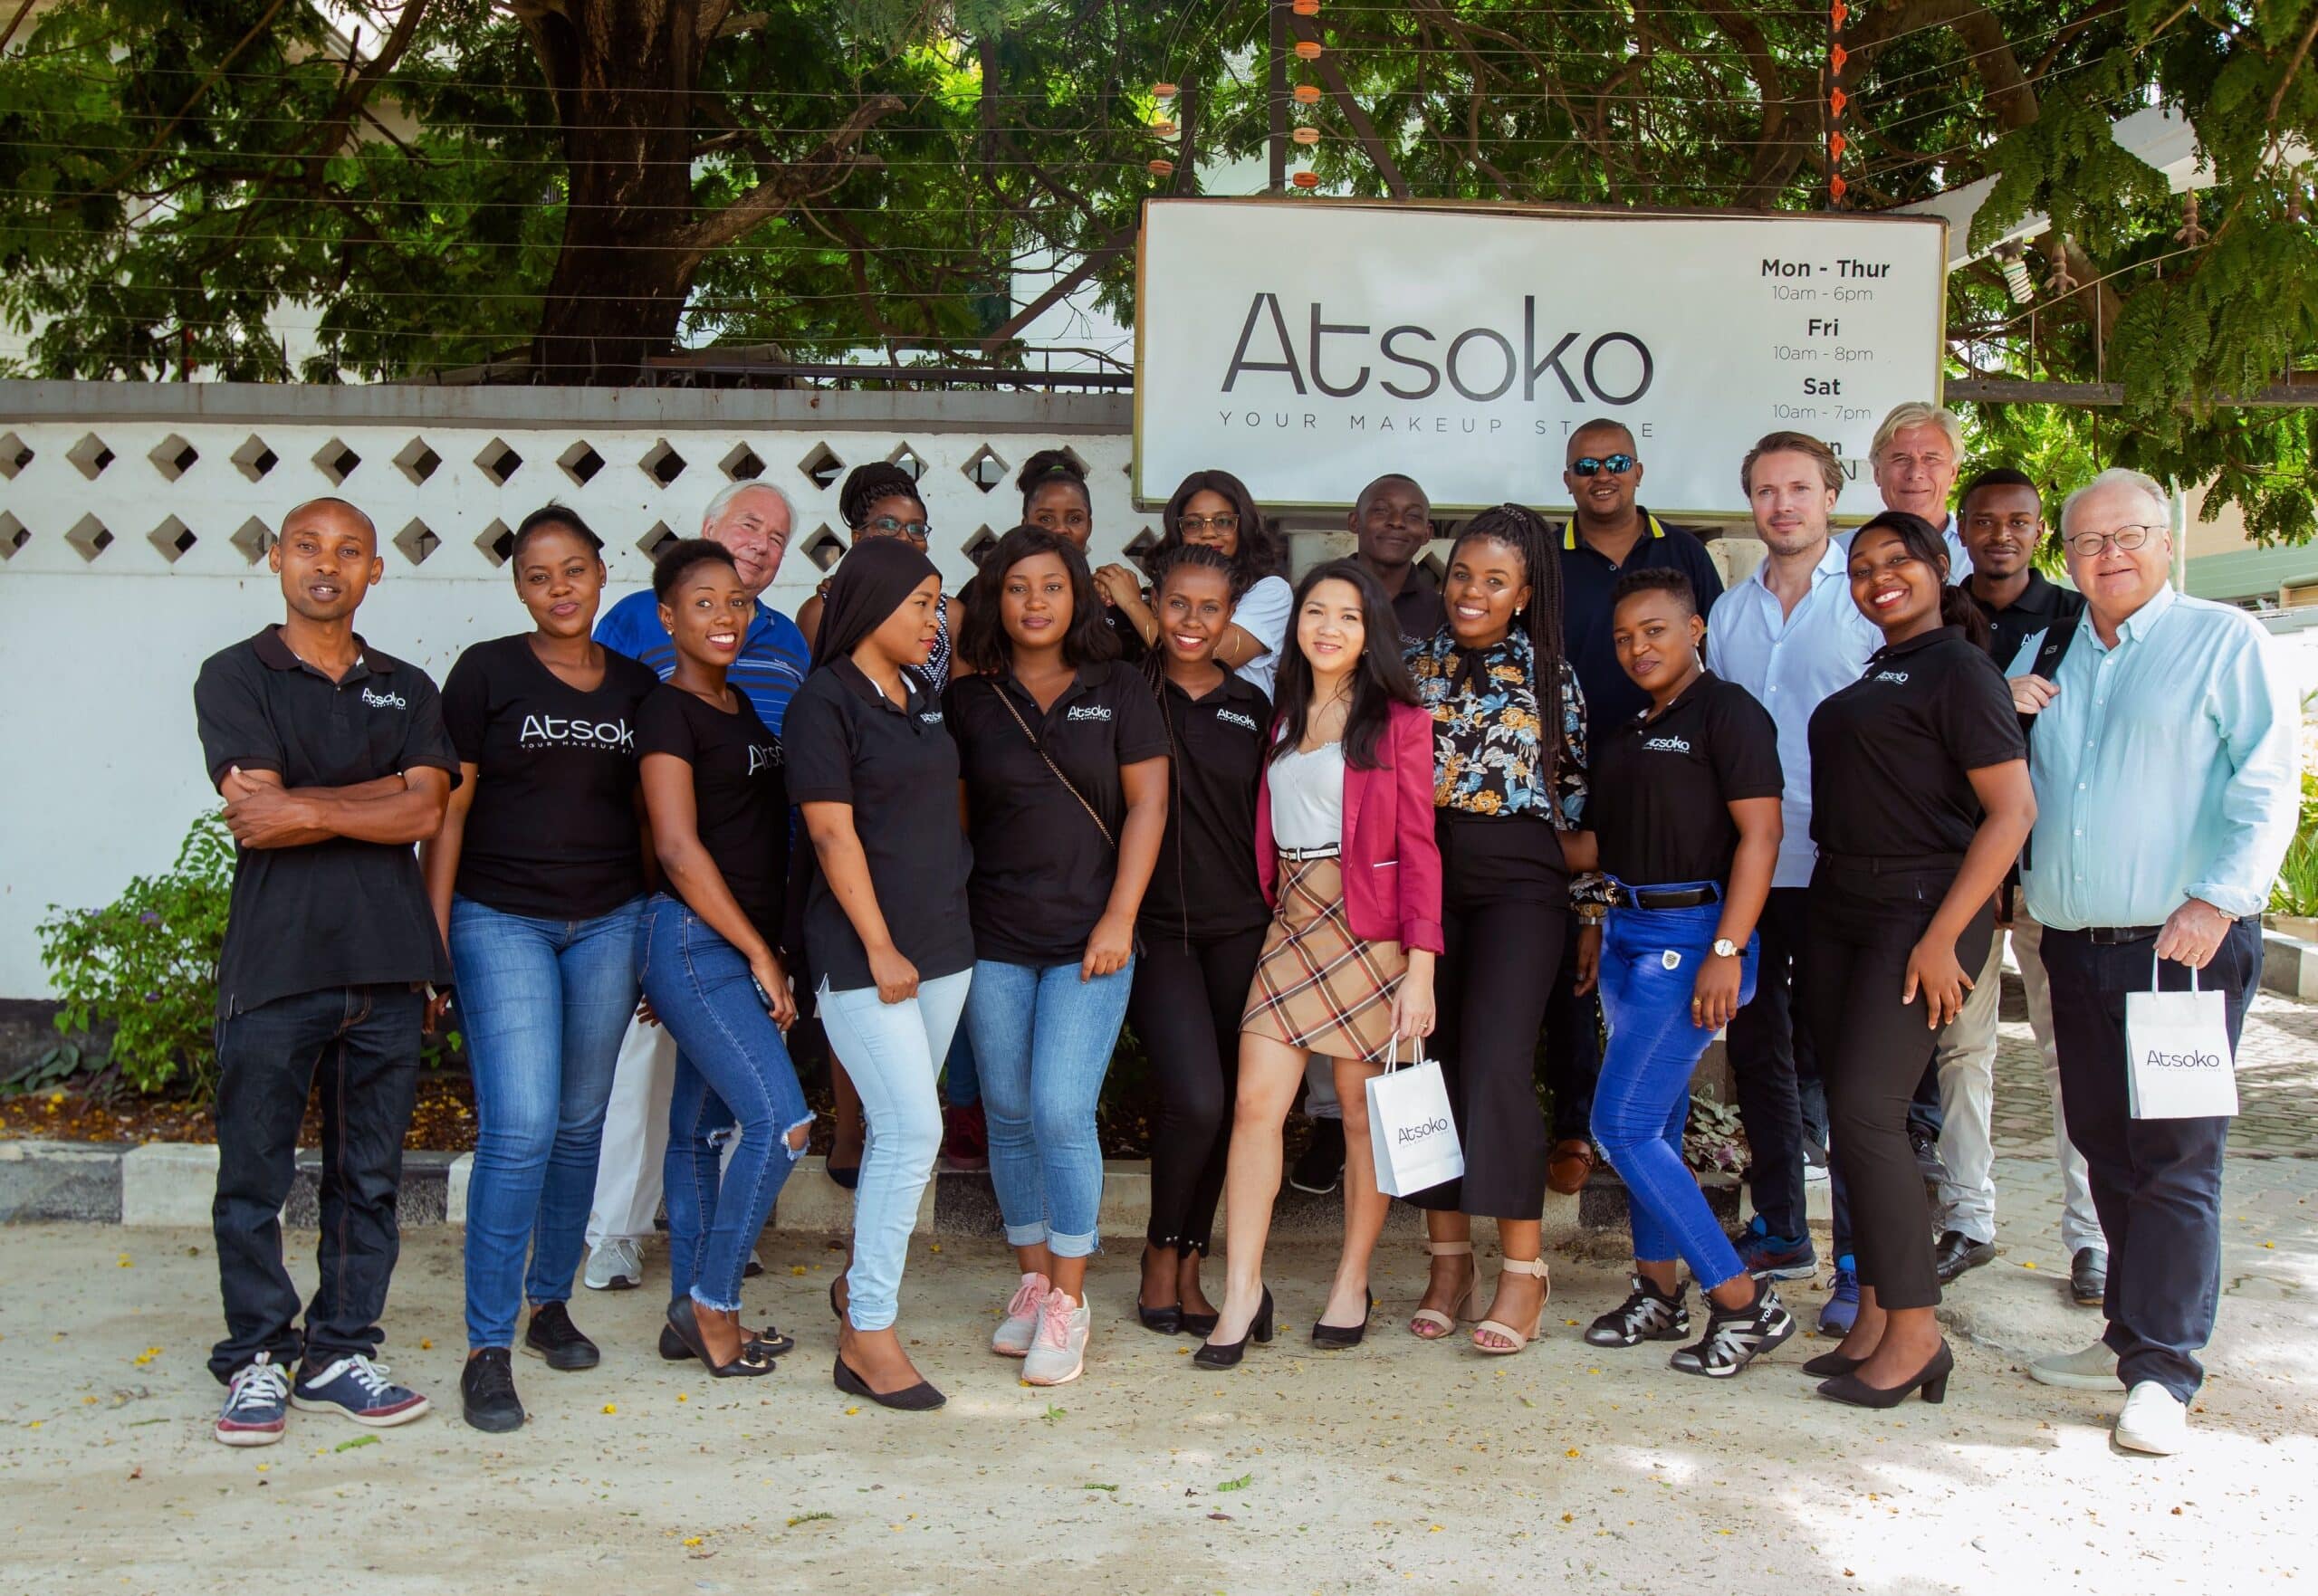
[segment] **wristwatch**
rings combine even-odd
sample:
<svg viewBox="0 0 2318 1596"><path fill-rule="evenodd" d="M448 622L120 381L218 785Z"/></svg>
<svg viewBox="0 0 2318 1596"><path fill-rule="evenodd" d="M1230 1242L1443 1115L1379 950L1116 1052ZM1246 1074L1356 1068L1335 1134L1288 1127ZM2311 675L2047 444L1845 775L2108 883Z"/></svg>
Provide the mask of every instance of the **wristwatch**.
<svg viewBox="0 0 2318 1596"><path fill-rule="evenodd" d="M1740 951L1738 945L1729 939L1718 937L1711 944L1711 952L1716 956L1728 958L1738 956Z"/></svg>
<svg viewBox="0 0 2318 1596"><path fill-rule="evenodd" d="M1607 905L1595 902L1588 901L1577 904L1576 910L1580 922L1586 925L1598 925L1606 918Z"/></svg>

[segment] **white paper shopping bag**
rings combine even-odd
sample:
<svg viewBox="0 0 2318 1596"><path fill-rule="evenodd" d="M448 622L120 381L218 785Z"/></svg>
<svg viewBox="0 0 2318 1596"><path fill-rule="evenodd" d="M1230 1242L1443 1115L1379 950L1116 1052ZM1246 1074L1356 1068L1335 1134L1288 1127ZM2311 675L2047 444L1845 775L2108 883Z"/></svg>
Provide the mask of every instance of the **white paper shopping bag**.
<svg viewBox="0 0 2318 1596"><path fill-rule="evenodd" d="M2189 991L2156 991L2156 960L2152 959L2152 991L2127 993L2126 1030L2130 1113L2136 1119L2235 1116L2239 1106L2223 992L2198 990L2194 970Z"/></svg>
<svg viewBox="0 0 2318 1596"><path fill-rule="evenodd" d="M1461 1176L1465 1166L1451 1113L1443 1074L1438 1063L1423 1059L1421 1040L1410 1044L1413 1062L1403 1067L1396 1063L1397 1041L1384 1074L1369 1079L1365 1086L1374 1160L1380 1190L1390 1196L1405 1197Z"/></svg>

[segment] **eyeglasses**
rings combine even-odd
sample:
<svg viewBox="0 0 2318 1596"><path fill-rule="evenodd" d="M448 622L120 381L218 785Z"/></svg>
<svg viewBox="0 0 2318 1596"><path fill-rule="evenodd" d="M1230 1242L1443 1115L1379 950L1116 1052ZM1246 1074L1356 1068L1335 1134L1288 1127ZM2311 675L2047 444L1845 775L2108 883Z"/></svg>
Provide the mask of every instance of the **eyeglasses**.
<svg viewBox="0 0 2318 1596"><path fill-rule="evenodd" d="M1622 475L1634 469L1638 463L1635 457L1624 453L1616 453L1604 457L1584 456L1570 463L1567 468L1572 474L1583 478L1591 478L1605 469L1614 475Z"/></svg>
<svg viewBox="0 0 2318 1596"><path fill-rule="evenodd" d="M930 520L905 521L889 515L876 517L867 521L861 530L870 533L889 536L898 536L922 547L928 542L932 530Z"/></svg>
<svg viewBox="0 0 2318 1596"><path fill-rule="evenodd" d="M2151 523L2128 523L2107 532L2088 532L2073 535L2066 539L2067 547L2072 553L2083 558L2098 557L2111 543L2121 551L2131 552L2141 549L2152 535L2165 530Z"/></svg>
<svg viewBox="0 0 2318 1596"><path fill-rule="evenodd" d="M1236 530L1240 523L1240 518L1236 512L1227 511L1207 516L1185 515L1178 517L1177 526L1180 532L1188 537L1211 530L1217 532L1231 532Z"/></svg>

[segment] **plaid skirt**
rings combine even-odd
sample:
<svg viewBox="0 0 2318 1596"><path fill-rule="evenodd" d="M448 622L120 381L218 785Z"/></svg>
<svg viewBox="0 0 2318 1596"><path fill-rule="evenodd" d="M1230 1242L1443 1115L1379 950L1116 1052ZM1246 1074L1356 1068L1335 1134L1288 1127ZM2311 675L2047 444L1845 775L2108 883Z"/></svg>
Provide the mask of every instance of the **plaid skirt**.
<svg viewBox="0 0 2318 1596"><path fill-rule="evenodd" d="M1281 859L1278 904L1263 944L1240 1029L1326 1056L1387 1063L1393 1037L1392 1008L1397 985L1407 966L1404 951L1396 941L1365 941L1352 934L1345 907L1339 863L1333 857L1297 861Z"/></svg>

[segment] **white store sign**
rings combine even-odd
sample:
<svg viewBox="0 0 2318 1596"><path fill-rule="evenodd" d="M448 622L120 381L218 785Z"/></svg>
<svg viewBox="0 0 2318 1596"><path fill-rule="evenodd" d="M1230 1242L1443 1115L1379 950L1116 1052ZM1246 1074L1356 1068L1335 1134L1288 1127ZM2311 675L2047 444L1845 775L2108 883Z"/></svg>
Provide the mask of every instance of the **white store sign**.
<svg viewBox="0 0 2318 1596"><path fill-rule="evenodd" d="M1594 416L1615 417L1635 432L1646 473L1641 501L1665 514L1745 514L1738 465L1758 437L1786 428L1825 438L1855 473L1838 512L1863 516L1881 507L1863 463L1876 422L1898 403L1940 398L1944 330L1945 224L1927 217L1656 215L1313 201L1154 200L1146 205L1140 247L1135 386L1135 495L1160 502L1190 471L1221 467L1240 474L1265 504L1337 508L1384 471L1411 474L1443 509L1509 501L1566 507L1561 475L1567 432Z"/></svg>

